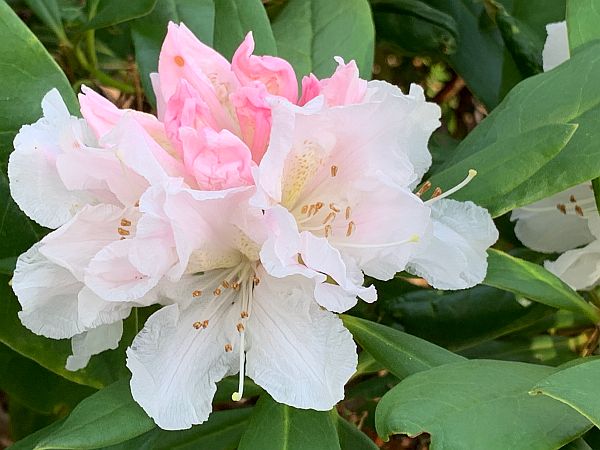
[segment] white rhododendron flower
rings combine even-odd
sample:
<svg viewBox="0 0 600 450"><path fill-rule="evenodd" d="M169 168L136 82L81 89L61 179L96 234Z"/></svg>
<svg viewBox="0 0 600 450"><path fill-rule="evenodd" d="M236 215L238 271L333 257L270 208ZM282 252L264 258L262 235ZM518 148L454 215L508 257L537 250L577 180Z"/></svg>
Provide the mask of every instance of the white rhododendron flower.
<svg viewBox="0 0 600 450"><path fill-rule="evenodd" d="M44 97L44 118L20 131L8 166L12 193L20 208L40 224L56 229L19 258L12 285L22 306L21 321L34 332L53 338L72 338L73 355L66 364L74 370L86 365L90 356L119 343L123 321L134 307L161 304L126 352L133 397L162 429L184 429L208 419L218 380L238 373L240 383L233 400L241 399L246 374L278 401L299 408L329 410L344 397L344 386L357 368L356 345L336 314L352 308L359 298L372 303L378 297L374 286L364 287L365 275L386 281L405 269L444 289L463 289L484 280L487 249L498 237L489 213L470 202L460 202L446 198L476 176L474 170L455 188L422 200L429 183L413 193L432 162L426 143L439 124L440 108L426 101L422 89L413 85L407 95L388 83L360 80L356 64L337 59L339 66L331 78L304 77L300 97L293 68L281 58L252 55L254 44L250 33L235 53L231 63L196 38L184 25L170 24L161 53L158 73L152 75L158 103L158 116L120 109L85 86L79 98L83 119L72 118L55 90Z"/></svg>
<svg viewBox="0 0 600 450"><path fill-rule="evenodd" d="M554 261L546 261L544 266L576 290L586 290L595 287L600 281L600 221L591 182L587 182L521 208L515 209L510 218L516 221L515 232L521 242L532 249L542 252L565 252ZM543 52L544 71L550 70L570 58L566 22L560 22L546 25L548 35Z"/></svg>

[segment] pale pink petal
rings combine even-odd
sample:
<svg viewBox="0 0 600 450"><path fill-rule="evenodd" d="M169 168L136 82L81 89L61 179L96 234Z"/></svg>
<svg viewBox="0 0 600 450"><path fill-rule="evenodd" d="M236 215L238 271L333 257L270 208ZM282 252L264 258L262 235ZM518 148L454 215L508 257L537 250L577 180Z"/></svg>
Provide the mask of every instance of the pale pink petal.
<svg viewBox="0 0 600 450"><path fill-rule="evenodd" d="M254 48L254 43L252 32L249 32L233 56L231 67L237 77L243 85L253 85L256 80L264 85L270 94L284 97L293 103L296 103L298 99L298 83L292 66L286 61L280 58L269 56L258 56L252 55Z"/></svg>
<svg viewBox="0 0 600 450"><path fill-rule="evenodd" d="M320 95L321 91L321 86L320 82L312 72L309 76L304 76L302 80L302 95L298 103L299 106L303 106L319 95Z"/></svg>
<svg viewBox="0 0 600 450"><path fill-rule="evenodd" d="M328 106L339 106L360 103L364 100L367 89L367 81L360 78L358 68L354 60L345 65L343 58L337 57L335 59L338 65L334 74L329 78L320 81L320 94L324 95Z"/></svg>
<svg viewBox="0 0 600 450"><path fill-rule="evenodd" d="M267 92L264 86L259 84L255 84L242 87L232 94L231 99L234 106L239 123L242 137L244 141L249 147L251 151L253 161L259 164L266 150L270 136L271 128L271 110L270 106L266 101Z"/></svg>
<svg viewBox="0 0 600 450"><path fill-rule="evenodd" d="M66 369L70 371L76 371L86 367L92 356L107 350L117 348L123 332L123 326L122 321L117 321L85 332L75 336L71 339L72 353L67 359L66 364Z"/></svg>

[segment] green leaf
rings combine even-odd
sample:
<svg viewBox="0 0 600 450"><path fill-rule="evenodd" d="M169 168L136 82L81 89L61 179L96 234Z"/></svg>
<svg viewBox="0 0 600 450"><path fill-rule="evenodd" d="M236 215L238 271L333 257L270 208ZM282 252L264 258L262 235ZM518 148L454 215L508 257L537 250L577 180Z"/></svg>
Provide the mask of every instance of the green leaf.
<svg viewBox="0 0 600 450"><path fill-rule="evenodd" d="M25 0L26 3L31 9L56 35L62 42L66 41L66 36L62 21L60 9L57 0Z"/></svg>
<svg viewBox="0 0 600 450"><path fill-rule="evenodd" d="M431 54L451 54L456 51L458 32L456 21L449 15L427 5L419 0L372 0L373 12L378 41L383 40L394 44L402 53L421 56Z"/></svg>
<svg viewBox="0 0 600 450"><path fill-rule="evenodd" d="M137 0L133 1L111 0L103 0L99 2L98 10L92 19L85 25L84 29L95 29L107 27L141 17L150 13L154 8L158 0Z"/></svg>
<svg viewBox="0 0 600 450"><path fill-rule="evenodd" d="M440 450L463 448L492 450L521 449L545 450L559 447L582 435L591 425L586 419L562 403L542 396L532 396L527 393L532 385L556 371L552 368L521 363L485 360L471 360L445 365L412 375L398 384L380 400L376 413L376 426L379 435L387 440L391 434L404 433L412 436L425 432L431 433L431 447Z"/></svg>
<svg viewBox="0 0 600 450"><path fill-rule="evenodd" d="M35 450L58 449L91 449L116 444L140 435L154 428L154 423L131 397L129 380L123 379L100 391L84 400L74 409L61 426L50 435L36 445Z"/></svg>
<svg viewBox="0 0 600 450"><path fill-rule="evenodd" d="M127 373L124 367L124 349L129 343L135 333L133 320L129 319L124 324L124 336L118 349L108 351L93 357L86 368L76 372L72 372L65 369L66 358L71 354L70 340L55 340L42 337L34 334L22 326L17 315L20 307L16 298L9 285L9 277L0 274L0 341L18 353L35 361L43 367L75 383L88 385L97 388L101 388L115 381L121 376Z"/></svg>
<svg viewBox="0 0 600 450"><path fill-rule="evenodd" d="M467 174L470 169L477 170L477 176L468 185L451 196L458 200L470 200L487 209L494 218L516 207L515 200L505 195L525 182L562 151L576 132L577 125L565 124L563 125L548 125L494 141L487 146L435 174L430 180L434 186L439 186L445 191L458 184Z"/></svg>
<svg viewBox="0 0 600 450"><path fill-rule="evenodd" d="M532 390L532 394L542 394L562 402L571 407L584 416L597 426L600 427L600 398L598 394L598 382L600 379L600 359L594 359L557 372L538 382Z"/></svg>
<svg viewBox="0 0 600 450"><path fill-rule="evenodd" d="M492 144L543 126L566 124L578 124L577 131L559 154L530 178L504 194L503 204L516 207L528 204L600 175L600 148L597 144L599 128L597 119L600 113L600 85L592 80L600 79L600 42L586 46L568 61L551 71L526 79L513 89L503 102L461 142L448 165L452 165L478 152ZM522 147L521 151L530 153L533 149ZM506 210L495 210L494 215L500 214ZM460 191L455 198L462 198Z"/></svg>
<svg viewBox="0 0 600 450"><path fill-rule="evenodd" d="M344 0L333 2L329 0L289 0L273 22L273 29L279 55L290 62L294 68L299 79L312 72L319 78L331 76L336 66L333 56L341 56L347 61L355 59L362 77L369 79L371 75L374 49L374 27L368 0Z"/></svg>
<svg viewBox="0 0 600 450"><path fill-rule="evenodd" d="M5 258L1 258L0 261L0 274L5 275L11 275L14 271L16 265L17 257L7 257Z"/></svg>
<svg viewBox="0 0 600 450"><path fill-rule="evenodd" d="M569 46L572 54L579 47L596 39L600 39L600 28L598 25L600 22L600 0L578 0L576 1L568 1L566 17L569 42Z"/></svg>
<svg viewBox="0 0 600 450"><path fill-rule="evenodd" d="M539 265L511 256L498 250L490 249L488 253L488 270L483 284L509 291L540 303L559 309L565 309L570 311L583 313L594 323L600 322L600 311L588 303L560 279Z"/></svg>
<svg viewBox="0 0 600 450"><path fill-rule="evenodd" d="M0 0L0 80L0 154L0 198L2 202L0 209L0 258L15 257L24 251L44 235L43 229L30 221L19 209L10 197L6 168L9 153L12 149L12 141L19 128L24 124L35 122L41 115L41 99L53 86L59 89L71 111L77 111L76 99L67 79L53 59L30 30L22 22L6 3Z"/></svg>
<svg viewBox="0 0 600 450"><path fill-rule="evenodd" d="M131 30L135 51L136 60L139 70L143 87L147 97L154 103L155 99L150 79L149 74L157 71L159 54L162 44L167 32L167 25L170 20L176 23L183 22L202 42L208 45L212 45L215 16L214 0L160 0L150 14L131 22Z"/></svg>
<svg viewBox="0 0 600 450"><path fill-rule="evenodd" d="M232 410L212 412L207 421L203 424L194 426L188 430L176 431L167 431L156 428L133 439L110 447L106 447L105 450L195 450L199 449L222 450L230 450L237 447L241 437L248 424L253 408L241 408Z"/></svg>
<svg viewBox="0 0 600 450"><path fill-rule="evenodd" d="M252 416L248 427L243 435L238 450L278 450L282 449L291 450L303 450L307 449L316 450L329 450L340 449L334 416L329 412L296 409L276 402L268 394L263 394L259 400Z"/></svg>
<svg viewBox="0 0 600 450"><path fill-rule="evenodd" d="M406 332L454 351L465 348L518 331L532 325L552 314L554 310L544 305L534 303L527 305L518 302L512 293L484 286L478 286L472 289L448 292L430 289L413 291L400 296L386 298L382 295L378 301L387 318L392 316Z"/></svg>
<svg viewBox="0 0 600 450"><path fill-rule="evenodd" d="M348 315L342 315L341 317L346 327L352 334L354 338L362 348L368 351L373 357L387 368L395 375L400 378L437 366L463 360L462 357L426 341L386 326Z"/></svg>
<svg viewBox="0 0 600 450"><path fill-rule="evenodd" d="M23 439L19 440L13 444L10 448L10 450L30 450L35 448L36 444L42 440L49 436L55 431L64 423L64 419L55 422L29 435Z"/></svg>
<svg viewBox="0 0 600 450"><path fill-rule="evenodd" d="M63 414L69 411L84 398L94 393L94 389L71 382L43 368L33 361L20 355L4 345L0 343L0 389L9 394L11 400L16 400L31 409L44 414Z"/></svg>
<svg viewBox="0 0 600 450"><path fill-rule="evenodd" d="M338 432L340 449L343 450L377 450L378 448L372 440L364 433L357 428L357 427L341 417L335 411L334 416L338 418L336 422Z"/></svg>
<svg viewBox="0 0 600 450"><path fill-rule="evenodd" d="M267 14L260 0L217 0L215 4L214 48L230 60L248 32L252 30L255 43L255 55L277 55L277 49Z"/></svg>

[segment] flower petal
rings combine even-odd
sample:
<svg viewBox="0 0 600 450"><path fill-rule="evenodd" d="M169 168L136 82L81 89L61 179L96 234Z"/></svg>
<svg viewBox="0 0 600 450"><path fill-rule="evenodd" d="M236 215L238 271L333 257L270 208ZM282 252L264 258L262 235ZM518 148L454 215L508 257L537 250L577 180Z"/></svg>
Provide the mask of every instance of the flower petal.
<svg viewBox="0 0 600 450"><path fill-rule="evenodd" d="M270 277L263 271L258 273L261 282L254 290L253 306L247 324L248 347L246 369L248 376L267 391L276 401L298 408L322 410L329 410L344 397L344 385L356 370L357 360L356 347L350 334L343 326L341 320L332 313L322 310L313 299L314 284L309 280L298 276L281 279Z"/></svg>
<svg viewBox="0 0 600 450"><path fill-rule="evenodd" d="M600 280L600 241L597 240L582 248L566 251L554 261L546 261L544 264L545 268L560 278L572 288L576 290L589 290L596 286Z"/></svg>
<svg viewBox="0 0 600 450"><path fill-rule="evenodd" d="M546 252L561 252L590 243L594 238L590 228L591 224L590 219L598 216L590 183L584 183L524 207L515 209L511 215L511 220L516 221L515 234L523 244L537 251Z"/></svg>
<svg viewBox="0 0 600 450"><path fill-rule="evenodd" d="M332 77L320 81L320 93L325 96L327 106L339 106L359 103L363 101L367 90L367 81L360 78L358 68L355 61L351 60L347 65L341 57L334 57L338 65Z"/></svg>
<svg viewBox="0 0 600 450"><path fill-rule="evenodd" d="M226 375L236 373L238 369L238 355L235 343L237 334L235 325L239 319L239 308L231 305L237 292L229 288L219 297L210 294L195 301L184 311L176 304L165 307L152 315L127 352L127 367L132 371L131 388L133 397L161 428L168 430L186 429L207 419L212 409L212 399L216 391L216 383ZM214 271L206 276L198 276L198 289L209 294L227 277L228 271ZM196 329L193 323L208 320L207 326ZM234 352L225 351L225 344L231 344Z"/></svg>
<svg viewBox="0 0 600 450"><path fill-rule="evenodd" d="M569 59L570 55L566 20L561 22L553 23L546 25L547 36L542 53L543 69L545 72L550 70Z"/></svg>
<svg viewBox="0 0 600 450"><path fill-rule="evenodd" d="M75 336L71 338L72 354L67 358L66 369L70 371L76 371L86 367L91 357L104 351L117 348L122 335L123 329L122 320L106 325L101 326Z"/></svg>
<svg viewBox="0 0 600 450"><path fill-rule="evenodd" d="M487 255L486 251L498 238L498 232L487 210L478 206L471 202L460 202L448 199L442 199L432 204L432 233L420 243L417 254L411 260L408 271L424 278L434 287L438 289L462 289L471 287L484 280L487 269Z"/></svg>

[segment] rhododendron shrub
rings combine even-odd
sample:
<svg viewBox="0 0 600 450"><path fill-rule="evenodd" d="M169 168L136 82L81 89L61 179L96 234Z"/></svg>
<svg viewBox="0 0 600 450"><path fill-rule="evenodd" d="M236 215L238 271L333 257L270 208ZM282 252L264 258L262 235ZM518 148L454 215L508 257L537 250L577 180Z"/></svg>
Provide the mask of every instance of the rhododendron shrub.
<svg viewBox="0 0 600 450"><path fill-rule="evenodd" d="M0 230L5 237L0 260L7 312L0 318L0 359L15 370L0 371L0 389L7 393L14 440L18 439L19 406L46 414L47 423L68 416L16 444L26 448L172 448L187 445L216 448L377 448L393 434L427 434L433 448L497 448L515 441L514 448L557 448L578 438L597 422L595 397L587 394L599 366L589 358L598 348L597 238L600 160L595 142L598 96L591 80L598 72L594 6L570 6L567 22L551 23L546 30L532 18L497 2L473 6L497 28L493 48L483 40L457 39L454 25L467 18L447 7L350 0L334 4L297 0L281 3L238 1L192 5L139 2L127 6L90 2L68 19L60 4L27 6L59 38L58 59L74 86L8 5L0 6L0 17L7 25L0 48L10 72L0 113L13 145L8 144L4 189L8 200ZM432 55L432 37L447 26L446 55L456 77L443 89L431 82L435 69L420 84L381 75L381 58L374 59L374 24L382 40L406 42L385 58L390 69L402 54ZM452 104L459 94L471 98L479 122L464 140ZM126 34L137 65L122 73L125 60L105 32ZM391 32L415 7L421 19L404 28L410 43ZM30 374L50 397L28 394L28 380L14 381L22 373ZM550 8L544 24L565 19L565 4ZM523 244L538 252L565 252L556 259L524 249ZM554 330L567 326L571 337L556 336ZM479 51L488 58L486 65L472 56ZM573 360L565 369L549 367ZM555 90L567 85L564 97Z"/></svg>

